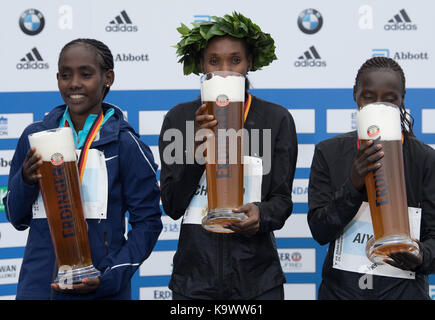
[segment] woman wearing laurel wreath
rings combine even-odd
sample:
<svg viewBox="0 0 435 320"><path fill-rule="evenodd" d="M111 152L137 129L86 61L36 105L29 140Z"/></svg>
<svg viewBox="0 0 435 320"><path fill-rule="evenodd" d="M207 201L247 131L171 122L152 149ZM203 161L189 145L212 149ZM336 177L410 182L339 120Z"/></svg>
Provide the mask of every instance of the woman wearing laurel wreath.
<svg viewBox="0 0 435 320"><path fill-rule="evenodd" d="M271 131L270 146L262 145L263 141L260 137L260 150L271 150L270 155L259 155L264 157L269 156L271 169L263 171L261 187L261 202L247 203L234 211L246 213L247 220L226 225L235 233L223 234L210 232L201 227L201 221L187 221L184 216L191 203L200 194L198 186L205 167L196 160L190 165L186 160L188 149L183 155L182 163L167 164L164 155L165 148L173 142L164 138L166 130L175 129L182 131L186 146L194 141L186 141L186 122L195 122L195 130L211 128L217 124L216 118L206 113L206 107L199 99L177 105L168 112L164 120L159 140L159 145L162 167L160 176L163 207L167 215L175 219L183 218L177 252L174 257L173 271L169 287L173 292L173 299L283 299L283 284L285 280L276 247L273 231L281 228L292 211L291 193L297 157L297 141L294 121L287 109L274 103L268 102L251 95L248 91L250 85L245 85L245 110L249 110L244 127L251 134L254 129ZM192 30L183 24L178 30L181 34L182 40L175 46L184 66L184 74L197 74L215 71L233 71L245 75L268 65L276 58L274 40L249 19L238 13L213 18L211 22L193 23ZM249 156L259 156L250 150Z"/></svg>

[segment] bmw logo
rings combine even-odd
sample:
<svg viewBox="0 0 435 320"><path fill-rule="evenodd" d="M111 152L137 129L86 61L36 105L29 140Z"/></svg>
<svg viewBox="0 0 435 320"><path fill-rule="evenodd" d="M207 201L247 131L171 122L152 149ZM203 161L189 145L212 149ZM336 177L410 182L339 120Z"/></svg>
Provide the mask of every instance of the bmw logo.
<svg viewBox="0 0 435 320"><path fill-rule="evenodd" d="M303 11L299 14L297 22L298 24L299 29L303 32L307 34L313 34L319 31L321 28L323 24L323 18L321 14L317 10L313 9L310 8Z"/></svg>
<svg viewBox="0 0 435 320"><path fill-rule="evenodd" d="M45 19L42 13L39 11L35 9L28 9L21 14L19 20L19 25L21 29L25 34L30 35L36 35L40 33L43 29L45 24Z"/></svg>

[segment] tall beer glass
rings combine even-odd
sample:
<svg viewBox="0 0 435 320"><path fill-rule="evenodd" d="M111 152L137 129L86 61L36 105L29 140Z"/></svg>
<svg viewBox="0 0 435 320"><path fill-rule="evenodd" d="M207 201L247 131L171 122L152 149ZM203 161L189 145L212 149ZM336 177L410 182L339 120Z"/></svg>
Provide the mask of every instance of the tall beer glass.
<svg viewBox="0 0 435 320"><path fill-rule="evenodd" d="M71 127L43 131L29 135L30 146L36 148L36 153L41 155L43 163L39 170L42 177L39 183L59 270L55 282L66 284L80 283L85 278L97 277L100 273L92 264L88 235L87 224L84 217L78 171L76 161L77 157Z"/></svg>
<svg viewBox="0 0 435 320"><path fill-rule="evenodd" d="M217 124L213 129L213 136L207 140L206 173L208 204L208 211L202 222L203 227L211 232L229 233L233 231L224 227L227 223L248 219L244 213L235 213L231 210L243 205L243 163L242 144L244 117L245 77L238 73L226 71L219 71L202 75L201 80L201 92L202 102L206 104L208 114L216 116Z"/></svg>
<svg viewBox="0 0 435 320"><path fill-rule="evenodd" d="M400 112L397 106L386 103L372 103L359 110L357 115L358 129L358 136L362 144L371 139L376 144L382 144L384 156L381 160L382 166L366 176L365 181L374 233L374 237L367 243L366 252L369 259L374 263L381 264L386 260L391 260L388 256L392 253L405 251L414 254L418 254L419 250L418 244L410 238L410 231L402 150L402 134L400 118Z"/></svg>

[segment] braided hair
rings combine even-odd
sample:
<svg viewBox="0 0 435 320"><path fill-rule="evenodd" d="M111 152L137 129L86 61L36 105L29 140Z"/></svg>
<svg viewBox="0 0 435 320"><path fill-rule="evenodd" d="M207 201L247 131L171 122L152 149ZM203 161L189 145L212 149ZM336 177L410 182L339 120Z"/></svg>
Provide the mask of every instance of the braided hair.
<svg viewBox="0 0 435 320"><path fill-rule="evenodd" d="M99 64L102 71L103 72L114 69L114 61L113 56L110 50L107 45L102 42L98 40L85 38L79 38L74 40L73 40L66 44L62 49L59 56L59 62L63 53L70 47L77 44L83 44L93 48L99 58ZM103 96L103 100L110 90L110 87L105 87L104 89L105 91Z"/></svg>
<svg viewBox="0 0 435 320"><path fill-rule="evenodd" d="M398 74L400 78L402 86L402 93L405 97L406 89L406 84L405 75L403 70L399 64L394 60L390 58L384 57L374 57L369 59L362 65L358 71L355 81L354 89L354 93L356 93L357 89L361 86L361 82L364 74L371 71L384 70L390 71L394 72ZM408 113L403 103L399 106L402 130L406 136L414 136L413 129L414 119L410 113Z"/></svg>

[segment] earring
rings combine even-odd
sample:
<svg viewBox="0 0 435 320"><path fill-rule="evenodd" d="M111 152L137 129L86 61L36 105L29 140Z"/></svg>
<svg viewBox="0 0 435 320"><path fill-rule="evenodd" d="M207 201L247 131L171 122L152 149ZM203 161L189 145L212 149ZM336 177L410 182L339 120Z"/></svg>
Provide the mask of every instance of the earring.
<svg viewBox="0 0 435 320"><path fill-rule="evenodd" d="M104 85L108 88L111 86L108 84Z"/></svg>

